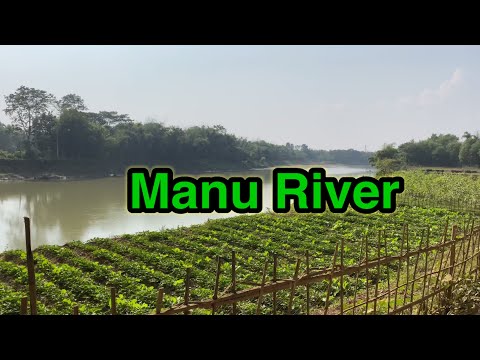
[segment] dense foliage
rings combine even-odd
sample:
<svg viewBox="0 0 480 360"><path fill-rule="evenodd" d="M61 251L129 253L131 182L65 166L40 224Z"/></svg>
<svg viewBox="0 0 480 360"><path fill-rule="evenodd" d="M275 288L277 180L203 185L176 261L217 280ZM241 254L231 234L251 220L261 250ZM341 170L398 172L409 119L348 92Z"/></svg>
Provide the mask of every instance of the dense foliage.
<svg viewBox="0 0 480 360"><path fill-rule="evenodd" d="M371 154L350 149L328 151L311 149L304 144L298 146L293 144L277 145L262 141L252 141L230 134L221 126L196 126L184 129L155 122L140 123L134 121L127 115L111 111L89 112L82 98L74 94L67 95L57 101L53 96L43 91L21 86L16 92L5 97L7 106L4 111L12 120L11 126L0 125L0 158L13 158L17 157L44 159L95 159L127 164L160 164L189 169L223 168L245 168L260 167L285 163L334 162L349 164L367 164Z"/></svg>
<svg viewBox="0 0 480 360"><path fill-rule="evenodd" d="M370 158L370 163L385 173L402 169L407 166L422 166L445 167L470 166L480 166L480 139L478 135L473 135L467 132L462 136L463 142L456 136L451 134L441 135L434 134L426 140L405 142L397 147L391 144L387 144Z"/></svg>

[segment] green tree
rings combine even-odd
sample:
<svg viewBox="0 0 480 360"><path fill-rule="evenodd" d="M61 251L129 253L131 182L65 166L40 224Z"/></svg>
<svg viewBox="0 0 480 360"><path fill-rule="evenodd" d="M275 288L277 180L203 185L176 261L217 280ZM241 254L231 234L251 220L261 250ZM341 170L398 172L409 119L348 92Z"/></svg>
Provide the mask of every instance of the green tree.
<svg viewBox="0 0 480 360"><path fill-rule="evenodd" d="M42 115L50 113L55 100L54 96L42 90L21 86L12 94L5 96L6 107L4 110L5 114L12 119L12 123L25 133L26 139L27 151L31 150L33 130L34 121Z"/></svg>

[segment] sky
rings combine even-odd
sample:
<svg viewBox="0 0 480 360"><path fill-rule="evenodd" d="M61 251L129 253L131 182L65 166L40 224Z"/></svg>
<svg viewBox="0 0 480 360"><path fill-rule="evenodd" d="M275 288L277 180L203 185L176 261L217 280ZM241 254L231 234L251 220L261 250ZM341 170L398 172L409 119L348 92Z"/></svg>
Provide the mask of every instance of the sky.
<svg viewBox="0 0 480 360"><path fill-rule="evenodd" d="M465 131L476 133L480 128L480 46L378 46L0 46L0 110L5 108L4 97L23 85L48 91L58 98L70 93L78 94L83 98L90 111L116 111L127 114L137 121L157 121L182 127L197 125L223 125L229 132L252 140L261 139L278 144L305 144L314 149L352 149L375 151L387 144L427 138L433 133L452 133L460 137ZM11 122L2 110L0 122Z"/></svg>

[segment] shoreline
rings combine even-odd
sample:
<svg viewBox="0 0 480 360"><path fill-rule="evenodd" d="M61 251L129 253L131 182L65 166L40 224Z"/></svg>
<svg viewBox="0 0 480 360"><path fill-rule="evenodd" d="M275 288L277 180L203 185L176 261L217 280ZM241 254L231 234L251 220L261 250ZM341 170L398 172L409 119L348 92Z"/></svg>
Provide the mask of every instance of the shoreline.
<svg viewBox="0 0 480 360"><path fill-rule="evenodd" d="M93 174L69 175L65 175L53 172L45 172L30 176L25 176L18 173L8 172L10 173L0 173L0 183L7 182L40 182L44 181L53 182L76 181L103 179L108 178L125 177L125 173L115 173ZM181 168L174 173L181 175L186 175L225 173L245 171L245 172L254 171L271 170L276 167L304 167L314 165L321 165L317 162L310 163L298 164L287 163L274 165L270 165L266 167L218 169L218 168L186 170ZM334 165L334 167L343 166L365 168L371 167L369 164L353 164L333 163L323 162L322 166ZM125 171L129 168L126 166Z"/></svg>

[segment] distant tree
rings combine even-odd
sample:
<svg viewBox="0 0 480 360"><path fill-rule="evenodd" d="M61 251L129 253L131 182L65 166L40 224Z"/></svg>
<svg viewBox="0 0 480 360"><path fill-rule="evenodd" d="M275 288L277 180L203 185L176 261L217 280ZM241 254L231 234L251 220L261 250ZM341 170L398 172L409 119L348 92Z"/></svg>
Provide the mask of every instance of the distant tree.
<svg viewBox="0 0 480 360"><path fill-rule="evenodd" d="M5 102L7 106L4 110L5 114L12 119L12 123L25 133L28 147L30 146L32 141L33 127L34 120L40 117L40 116L51 112L51 108L55 100L54 96L42 90L22 86L17 89L15 93L5 96Z"/></svg>
<svg viewBox="0 0 480 360"><path fill-rule="evenodd" d="M118 125L118 124L133 123L133 120L126 114L119 114L115 111L101 111L98 113L87 113L89 119L93 121L102 126L108 127L112 127Z"/></svg>
<svg viewBox="0 0 480 360"><path fill-rule="evenodd" d="M68 110L85 111L89 110L88 109L85 104L83 99L78 95L74 94L68 94L64 96L57 102L58 109L62 112Z"/></svg>

